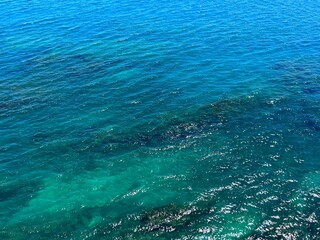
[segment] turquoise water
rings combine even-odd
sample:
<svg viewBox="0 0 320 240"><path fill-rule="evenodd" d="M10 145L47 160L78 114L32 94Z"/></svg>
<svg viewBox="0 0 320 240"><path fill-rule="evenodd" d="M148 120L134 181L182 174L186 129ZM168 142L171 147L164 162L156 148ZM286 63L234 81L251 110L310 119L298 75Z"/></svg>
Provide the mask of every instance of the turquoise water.
<svg viewBox="0 0 320 240"><path fill-rule="evenodd" d="M84 0L52 1L0 0L0 239L118 239L317 239L320 233L320 1L217 1L201 0L179 1Z"/></svg>

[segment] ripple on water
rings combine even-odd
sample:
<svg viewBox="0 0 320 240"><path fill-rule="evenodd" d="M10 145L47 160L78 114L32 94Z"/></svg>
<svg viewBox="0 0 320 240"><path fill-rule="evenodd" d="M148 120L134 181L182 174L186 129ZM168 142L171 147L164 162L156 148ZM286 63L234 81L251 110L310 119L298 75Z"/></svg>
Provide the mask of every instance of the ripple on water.
<svg viewBox="0 0 320 240"><path fill-rule="evenodd" d="M320 86L318 26L320 19L315 13L319 7L316 2L264 2L160 1L93 1L43 2L18 0L12 3L1 1L3 20L0 24L1 47L0 66L0 186L0 239L239 239L266 239L270 238L293 239L316 238L320 234L319 219L319 196L320 115L319 100Z"/></svg>

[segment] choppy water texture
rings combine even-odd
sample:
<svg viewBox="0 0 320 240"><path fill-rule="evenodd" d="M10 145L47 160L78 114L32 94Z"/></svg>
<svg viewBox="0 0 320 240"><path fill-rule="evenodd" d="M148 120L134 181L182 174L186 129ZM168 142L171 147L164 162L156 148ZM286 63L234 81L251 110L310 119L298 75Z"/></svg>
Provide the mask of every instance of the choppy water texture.
<svg viewBox="0 0 320 240"><path fill-rule="evenodd" d="M319 239L320 232L320 1L216 1L202 0L179 1L84 0L52 1L0 0L0 233L0 239L90 239Z"/></svg>

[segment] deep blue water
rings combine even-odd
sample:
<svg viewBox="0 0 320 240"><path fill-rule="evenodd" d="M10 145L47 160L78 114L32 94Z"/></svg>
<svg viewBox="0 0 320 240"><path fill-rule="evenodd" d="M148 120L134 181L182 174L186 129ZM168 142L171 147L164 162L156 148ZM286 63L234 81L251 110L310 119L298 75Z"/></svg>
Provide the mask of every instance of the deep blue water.
<svg viewBox="0 0 320 240"><path fill-rule="evenodd" d="M0 0L0 239L91 239L319 239L320 233L320 1L252 1L166 0L52 1L20 0L12 1Z"/></svg>

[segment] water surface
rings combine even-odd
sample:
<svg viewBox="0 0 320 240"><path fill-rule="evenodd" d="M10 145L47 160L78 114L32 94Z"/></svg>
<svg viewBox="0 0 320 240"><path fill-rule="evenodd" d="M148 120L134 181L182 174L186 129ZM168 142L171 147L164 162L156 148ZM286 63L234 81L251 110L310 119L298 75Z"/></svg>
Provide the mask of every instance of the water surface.
<svg viewBox="0 0 320 240"><path fill-rule="evenodd" d="M320 232L319 220L320 216L320 40L320 3L316 1L179 1L134 1L128 0L112 1L52 1L0 0L0 167L0 239L7 239L270 239L316 239Z"/></svg>

